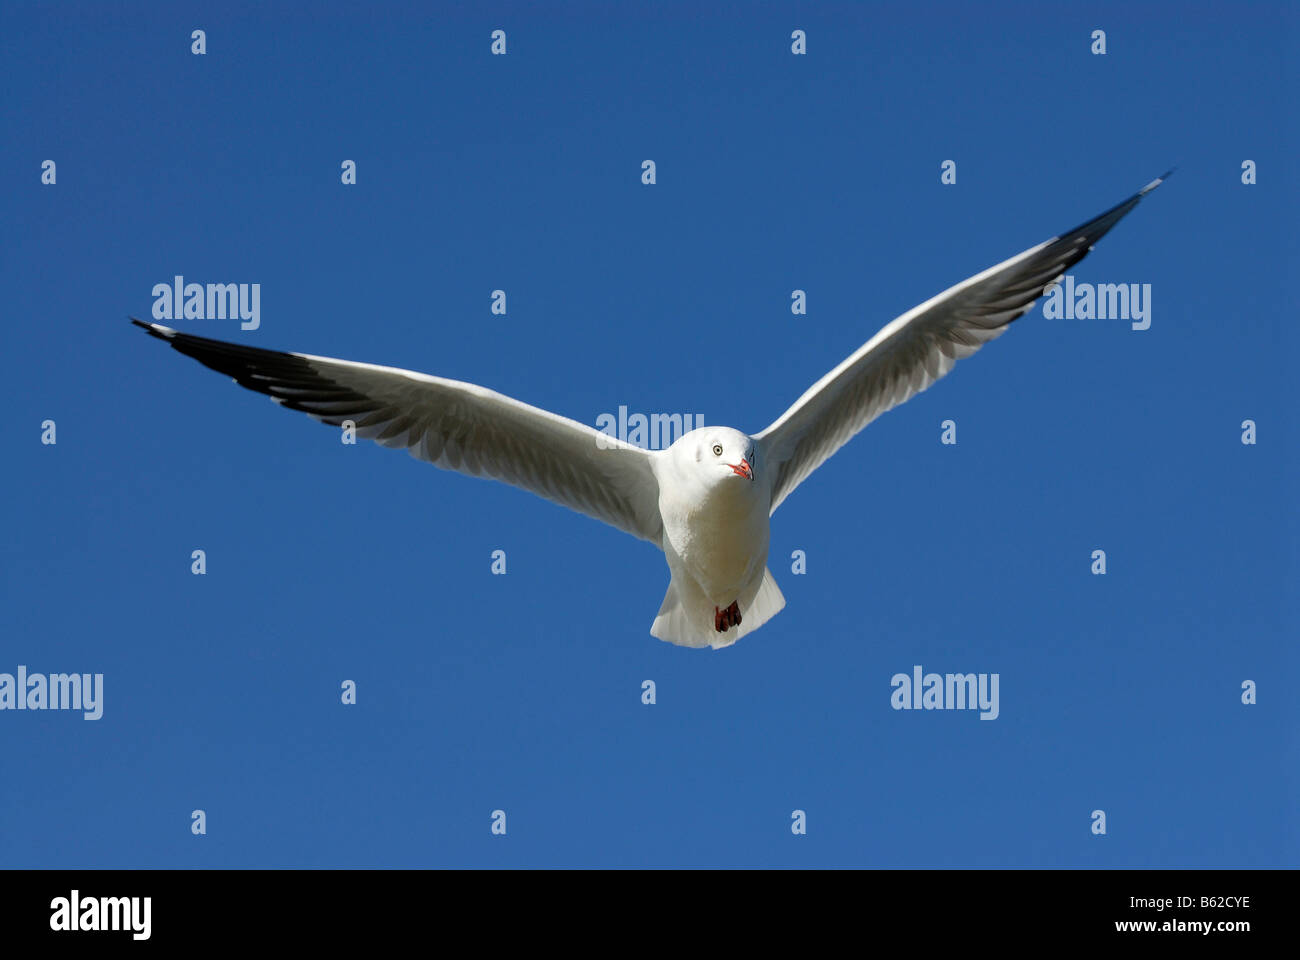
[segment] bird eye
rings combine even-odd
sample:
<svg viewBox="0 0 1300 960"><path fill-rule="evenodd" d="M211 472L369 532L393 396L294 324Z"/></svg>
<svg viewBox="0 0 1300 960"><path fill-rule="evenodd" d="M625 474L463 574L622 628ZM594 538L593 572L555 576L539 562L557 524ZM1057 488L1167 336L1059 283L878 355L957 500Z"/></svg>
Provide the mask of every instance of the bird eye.
<svg viewBox="0 0 1300 960"><path fill-rule="evenodd" d="M723 452L723 448L720 444L716 444L712 447L715 456L721 456Z"/></svg>

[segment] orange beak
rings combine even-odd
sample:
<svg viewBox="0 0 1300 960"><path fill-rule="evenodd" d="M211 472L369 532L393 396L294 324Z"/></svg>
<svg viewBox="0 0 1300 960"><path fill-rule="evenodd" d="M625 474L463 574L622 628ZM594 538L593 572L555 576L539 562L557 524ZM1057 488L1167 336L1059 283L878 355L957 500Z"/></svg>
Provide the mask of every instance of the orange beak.
<svg viewBox="0 0 1300 960"><path fill-rule="evenodd" d="M747 459L742 458L740 465L731 464L727 464L736 474L752 481L753 477L752 469Z"/></svg>

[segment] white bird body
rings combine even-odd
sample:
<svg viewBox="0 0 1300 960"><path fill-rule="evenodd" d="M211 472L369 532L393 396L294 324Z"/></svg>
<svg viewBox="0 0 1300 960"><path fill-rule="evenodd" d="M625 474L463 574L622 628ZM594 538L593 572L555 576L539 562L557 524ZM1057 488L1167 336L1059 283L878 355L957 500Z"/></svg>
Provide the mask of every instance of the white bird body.
<svg viewBox="0 0 1300 960"><path fill-rule="evenodd" d="M753 600L764 580L770 538L770 489L754 465L754 441L738 430L724 427L703 427L685 434L655 459L655 471L659 484L659 508L663 526L662 546L672 575L669 589L651 634L687 646L725 646L761 625L784 605L783 596L771 611L752 609ZM746 613L743 622L720 634L715 628L713 616L719 609L726 609L734 602ZM735 471L733 464L743 462L751 468L749 478ZM723 453L715 456L714 447L722 447Z"/></svg>
<svg viewBox="0 0 1300 960"><path fill-rule="evenodd" d="M1162 181L1157 179L1127 200L1077 228L1034 247L952 287L892 321L800 397L777 421L753 437L729 427L703 427L686 434L665 451L648 451L611 438L590 427L475 385L392 367L257 348L186 334L158 324L133 321L181 352L286 406L390 447L399 447L441 468L502 480L602 521L662 548L671 574L667 593L651 628L652 635L679 645L724 647L760 627L786 603L767 566L771 515L804 479L877 416L923 390L988 341L999 336L1150 191Z"/></svg>

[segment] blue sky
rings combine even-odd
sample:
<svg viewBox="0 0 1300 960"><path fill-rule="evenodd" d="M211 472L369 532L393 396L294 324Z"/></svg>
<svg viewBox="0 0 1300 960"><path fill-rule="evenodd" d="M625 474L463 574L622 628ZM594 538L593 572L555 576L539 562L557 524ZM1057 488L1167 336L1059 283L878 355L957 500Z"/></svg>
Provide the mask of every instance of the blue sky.
<svg viewBox="0 0 1300 960"><path fill-rule="evenodd" d="M0 865L23 867L676 866L1276 866L1297 864L1295 235L1294 12L1283 5L605 4L362 5L16 4L0 13L3 128L6 453L1 671L104 673L103 718L53 711L0 711ZM1039 308L933 388L879 419L809 479L774 516L770 564L788 604L770 624L723 652L683 650L648 636L669 577L655 548L514 489L441 471L370 444L355 446L149 340L125 318L150 315L156 282L260 282L261 329L213 319L173 325L219 339L413 368L481 384L587 423L614 411L688 413L755 433L891 318L958 281L1101 212L1174 164L1179 170L1072 271L1078 282L1152 284L1151 329L1116 320L1047 320ZM1001 715L890 709L891 676L924 670L999 674ZM507 291L507 315L489 313L491 290ZM808 315L791 315L792 290L807 290ZM959 443L940 445L940 421L952 418ZM1089 573L1094 549L1107 551L1107 575ZM507 55L488 51L495 28L507 31ZM791 55L793 29L807 31L807 55ZM207 54L191 54L191 30L206 30ZM1090 54L1092 30L1106 30L1107 54ZM207 835L190 833L192 810L207 812ZM358 704L340 704L342 681L356 681ZM206 551L207 574L190 574L192 550ZM494 809L507 812L507 835L490 834ZM507 575L490 574L495 549L507 551ZM807 812L807 835L791 834L793 810ZM357 184L340 183L342 161L357 162ZM1242 444L1242 420L1256 420L1258 443ZM1241 704L1243 681L1258 683L1258 704ZM44 420L56 421L57 445L39 442Z"/></svg>

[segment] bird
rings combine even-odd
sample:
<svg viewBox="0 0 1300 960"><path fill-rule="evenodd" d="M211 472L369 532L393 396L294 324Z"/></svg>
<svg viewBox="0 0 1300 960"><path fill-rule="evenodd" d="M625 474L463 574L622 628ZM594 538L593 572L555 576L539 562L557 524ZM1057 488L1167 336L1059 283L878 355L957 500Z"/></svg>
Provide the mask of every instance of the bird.
<svg viewBox="0 0 1300 960"><path fill-rule="evenodd" d="M665 450L649 450L481 386L394 367L254 347L189 334L155 323L128 318L176 350L289 408L409 454L444 469L503 481L601 521L662 549L671 575L664 600L649 630L652 637L689 648L725 648L766 623L784 608L786 600L767 566L771 516L806 478L875 418L924 390L1030 310L1109 231L1168 176L1168 172L1102 214L963 281L897 317L801 395L777 420L755 435L725 426L701 426L682 434Z"/></svg>

